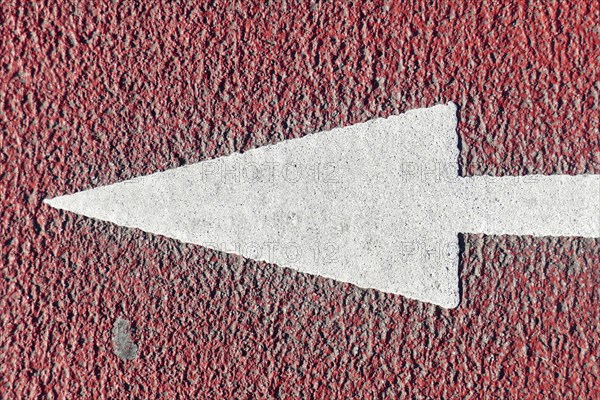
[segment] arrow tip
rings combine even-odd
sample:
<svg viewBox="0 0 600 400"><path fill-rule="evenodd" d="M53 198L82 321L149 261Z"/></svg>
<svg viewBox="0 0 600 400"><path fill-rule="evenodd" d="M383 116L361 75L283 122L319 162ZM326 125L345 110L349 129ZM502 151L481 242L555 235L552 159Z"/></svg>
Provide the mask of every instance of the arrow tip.
<svg viewBox="0 0 600 400"><path fill-rule="evenodd" d="M53 208L62 210L65 209L65 205L63 201L60 200L67 196L58 196L60 197L51 198L47 198L43 200L43 203L48 205Z"/></svg>
<svg viewBox="0 0 600 400"><path fill-rule="evenodd" d="M87 197L94 191L90 190L69 195L65 195L52 198L47 198L43 200L43 203L48 205L53 208L66 211L72 212L90 217L96 217L92 209L91 209L94 203Z"/></svg>

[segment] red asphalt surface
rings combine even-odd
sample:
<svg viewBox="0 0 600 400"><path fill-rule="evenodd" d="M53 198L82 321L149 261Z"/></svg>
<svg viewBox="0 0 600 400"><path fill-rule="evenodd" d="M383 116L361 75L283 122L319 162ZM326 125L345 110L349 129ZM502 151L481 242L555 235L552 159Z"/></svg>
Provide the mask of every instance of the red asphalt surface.
<svg viewBox="0 0 600 400"><path fill-rule="evenodd" d="M600 173L599 2L573 1L556 2L445 1L259 2L213 1L195 5L178 2L64 2L59 6L37 2L4 1L0 6L0 186L1 199L0 360L0 398L170 398L181 397L242 399L249 398L598 398L600 239L465 236L461 272L462 304L450 310L212 251L51 209L41 200L307 134L449 101L459 104L462 174ZM117 317L130 321L138 357L123 361L113 352L112 331Z"/></svg>

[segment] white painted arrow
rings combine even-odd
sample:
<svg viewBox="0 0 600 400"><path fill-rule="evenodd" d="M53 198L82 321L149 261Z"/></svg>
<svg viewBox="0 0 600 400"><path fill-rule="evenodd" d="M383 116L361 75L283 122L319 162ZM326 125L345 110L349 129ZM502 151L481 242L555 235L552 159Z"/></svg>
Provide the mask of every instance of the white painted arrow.
<svg viewBox="0 0 600 400"><path fill-rule="evenodd" d="M457 163L456 107L450 103L316 134L111 185L47 200L51 206L95 218L258 260L266 261L369 288L395 293L447 307L456 307L459 302L458 275L458 232L547 236L600 236L600 176L459 177Z"/></svg>

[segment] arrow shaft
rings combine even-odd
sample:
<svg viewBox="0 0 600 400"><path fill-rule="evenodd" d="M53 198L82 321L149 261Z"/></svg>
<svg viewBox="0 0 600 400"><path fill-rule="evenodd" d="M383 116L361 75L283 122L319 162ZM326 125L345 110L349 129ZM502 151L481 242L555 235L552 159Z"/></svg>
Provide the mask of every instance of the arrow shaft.
<svg viewBox="0 0 600 400"><path fill-rule="evenodd" d="M476 177L460 178L459 183L462 187L459 200L466 216L461 223L461 232L482 232L488 234L504 234L546 236L567 236L600 237L600 175L581 175L577 176L555 175L556 176L500 177Z"/></svg>

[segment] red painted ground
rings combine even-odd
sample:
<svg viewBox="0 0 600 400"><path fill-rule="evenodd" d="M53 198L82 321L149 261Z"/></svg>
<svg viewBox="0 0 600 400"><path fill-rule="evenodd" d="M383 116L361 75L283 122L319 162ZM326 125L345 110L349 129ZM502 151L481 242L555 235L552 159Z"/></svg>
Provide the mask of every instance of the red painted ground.
<svg viewBox="0 0 600 400"><path fill-rule="evenodd" d="M215 1L210 5L74 2L58 7L26 2L3 2L0 9L0 168L2 276L0 282L0 398L173 397L177 394L208 398L302 397L317 398L473 397L598 398L600 240L466 236L462 277L463 305L452 311L248 261L53 210L41 203L43 199L317 131L451 100L459 105L464 174L600 173L599 2L538 2L510 5L505 2L366 2L273 2L269 5ZM137 359L125 362L113 353L112 330L117 317L130 321L139 350Z"/></svg>

